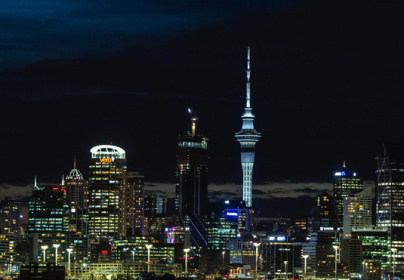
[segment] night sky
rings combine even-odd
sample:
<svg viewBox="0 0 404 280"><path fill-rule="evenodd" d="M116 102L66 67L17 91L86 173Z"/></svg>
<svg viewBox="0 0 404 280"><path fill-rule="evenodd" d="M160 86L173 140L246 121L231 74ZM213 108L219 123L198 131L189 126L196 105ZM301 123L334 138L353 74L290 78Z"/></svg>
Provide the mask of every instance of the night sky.
<svg viewBox="0 0 404 280"><path fill-rule="evenodd" d="M209 188L211 200L241 198L241 170L239 145L233 135L241 129L241 117L245 102L246 48L251 45L251 91L256 130L263 134L257 146L253 180L255 199L253 204L260 217L283 217L309 213L313 196L322 191L332 192L332 172L341 167L343 160L371 185L374 180L375 157L383 152L383 142L404 142L404 78L403 1L373 0L311 1L256 1L220 0L190 1L186 0L112 1L68 0L0 1L0 91L1 149L0 198L26 199L31 193L35 174L39 183L60 183L62 176L73 168L73 157L77 156L77 166L87 179L90 147L111 142L127 151L128 169L145 175L148 189L162 189L173 195L175 178L175 153L177 136L191 129L187 107L196 110L199 120L197 132L209 138Z"/></svg>

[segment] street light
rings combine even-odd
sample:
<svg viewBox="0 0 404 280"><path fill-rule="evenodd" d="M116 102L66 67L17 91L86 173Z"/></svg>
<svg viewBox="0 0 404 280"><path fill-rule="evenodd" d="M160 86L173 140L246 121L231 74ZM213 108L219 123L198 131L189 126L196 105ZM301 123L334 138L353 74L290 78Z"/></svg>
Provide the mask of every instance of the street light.
<svg viewBox="0 0 404 280"><path fill-rule="evenodd" d="M260 243L256 242L258 243L253 243L253 244L256 248L256 259L255 272L255 276L257 280L258 278L258 258L259 256L258 251L258 247L259 247L261 243Z"/></svg>
<svg viewBox="0 0 404 280"><path fill-rule="evenodd" d="M367 264L364 260L364 262L362 262L363 266L363 279L366 280L367 272Z"/></svg>
<svg viewBox="0 0 404 280"><path fill-rule="evenodd" d="M150 259L150 250L152 246L151 244L146 244L148 245L145 245L148 250L148 271L149 273Z"/></svg>
<svg viewBox="0 0 404 280"><path fill-rule="evenodd" d="M68 266L69 274L71 277L71 263L70 258L71 252L74 250L70 248L68 250L67 248L68 256Z"/></svg>
<svg viewBox="0 0 404 280"><path fill-rule="evenodd" d="M397 252L397 248L392 248L391 250L393 254L393 265L392 263L393 271L393 280L395 279L395 257Z"/></svg>
<svg viewBox="0 0 404 280"><path fill-rule="evenodd" d="M53 244L53 246L55 249L55 266L59 265L58 264L58 249L60 246L60 244Z"/></svg>
<svg viewBox="0 0 404 280"><path fill-rule="evenodd" d="M48 248L48 246L44 245L46 246L41 246L41 248L43 251L43 262L46 262L46 251Z"/></svg>
<svg viewBox="0 0 404 280"><path fill-rule="evenodd" d="M133 248L132 253L132 260L134 264L135 258L135 252L136 248Z"/></svg>
<svg viewBox="0 0 404 280"><path fill-rule="evenodd" d="M337 252L339 247L336 245L333 246L333 247L335 251L335 280L337 280Z"/></svg>
<svg viewBox="0 0 404 280"><path fill-rule="evenodd" d="M185 250L184 248L185 256L185 276L187 275L188 269L187 265L188 261L188 253L190 250L191 249L187 248Z"/></svg>
<svg viewBox="0 0 404 280"><path fill-rule="evenodd" d="M307 267L307 258L310 256L308 255L303 255L304 261L304 279L306 280L306 276L307 270L306 271Z"/></svg>
<svg viewBox="0 0 404 280"><path fill-rule="evenodd" d="M284 261L285 267L285 278L288 279L288 271L287 267L288 261Z"/></svg>

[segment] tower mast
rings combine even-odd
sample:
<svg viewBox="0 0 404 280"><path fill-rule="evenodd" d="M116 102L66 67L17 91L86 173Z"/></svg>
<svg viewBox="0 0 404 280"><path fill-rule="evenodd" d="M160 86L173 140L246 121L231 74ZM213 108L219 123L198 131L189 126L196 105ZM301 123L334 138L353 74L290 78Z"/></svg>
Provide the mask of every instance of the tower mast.
<svg viewBox="0 0 404 280"><path fill-rule="evenodd" d="M254 162L255 154L255 145L259 140L261 136L254 128L253 121L255 117L252 113L251 103L250 80L250 46L247 49L247 65L246 102L246 106L244 110L244 114L241 116L242 120L242 127L241 131L236 133L235 136L240 144L241 150L241 160L243 175L243 199L245 202L247 207L252 207L252 174Z"/></svg>

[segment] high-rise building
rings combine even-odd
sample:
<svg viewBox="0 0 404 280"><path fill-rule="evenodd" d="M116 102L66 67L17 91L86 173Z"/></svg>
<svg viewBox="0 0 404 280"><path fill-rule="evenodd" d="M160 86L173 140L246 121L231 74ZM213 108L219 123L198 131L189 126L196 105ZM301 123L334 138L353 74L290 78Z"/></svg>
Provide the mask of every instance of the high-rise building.
<svg viewBox="0 0 404 280"><path fill-rule="evenodd" d="M346 170L345 160L343 164L343 169L339 171L335 171L333 175L333 187L334 209L334 219L333 217L334 226L343 228L343 216L344 198L349 196L349 194L354 194L363 191L363 183L362 179L358 177L356 172Z"/></svg>
<svg viewBox="0 0 404 280"><path fill-rule="evenodd" d="M177 146L176 157L177 161L176 176L176 191L175 206L178 213L182 215L193 215L200 216L207 213L208 191L208 147L207 143L208 139L202 136L196 134L196 122L198 119L195 115L191 117L192 125L192 133L188 133L179 137Z"/></svg>
<svg viewBox="0 0 404 280"><path fill-rule="evenodd" d="M66 188L66 199L69 210L68 214L69 218L69 231L67 243L67 246L75 252L70 256L72 262L84 263L89 261L88 260L89 247L88 238L88 185L81 172L76 167L76 158L74 161L74 167L65 178L62 183Z"/></svg>
<svg viewBox="0 0 404 280"><path fill-rule="evenodd" d="M136 172L128 172L124 171L120 176L119 199L119 236L122 237L140 235L144 235L144 195L143 191L144 187L144 176L143 176Z"/></svg>
<svg viewBox="0 0 404 280"><path fill-rule="evenodd" d="M56 186L52 185L48 186L38 186L35 181L33 192L29 204L28 232L30 241L30 261L38 261L38 257L41 256L40 259L43 259L43 250L41 250L40 246L47 246L46 256L50 259L55 260L55 250L51 247L55 244L60 244L61 246L58 251L59 253L58 258L63 258L66 253L66 236L68 232L68 207L66 203L66 190L64 186Z"/></svg>
<svg viewBox="0 0 404 280"><path fill-rule="evenodd" d="M0 205L0 233L9 234L19 234L20 232L21 219L20 218L22 204L21 202L9 201L3 201Z"/></svg>
<svg viewBox="0 0 404 280"><path fill-rule="evenodd" d="M160 191L145 191L144 196L144 222L145 232L150 234L153 230L152 225L155 225L159 223L158 218L163 219L166 217L167 211L167 193Z"/></svg>
<svg viewBox="0 0 404 280"><path fill-rule="evenodd" d="M76 167L76 159L74 162L74 167L69 173L66 177L63 184L66 188L66 196L67 204L69 208L69 230L72 231L87 232L88 214L88 186L80 171Z"/></svg>
<svg viewBox="0 0 404 280"><path fill-rule="evenodd" d="M376 226L387 227L390 243L390 249L397 249L397 253L395 255L395 267L397 271L404 266L404 144L392 143L386 144L384 146L384 151L383 155L376 158L377 162L377 168L376 173L377 177L376 188L376 195L377 199L376 204ZM391 250L389 251L391 258L389 263L393 263Z"/></svg>
<svg viewBox="0 0 404 280"><path fill-rule="evenodd" d="M100 145L94 147L90 150L91 154L90 162L89 181L89 235L101 238L112 238L118 235L119 207L119 180L118 176L127 169L126 151L119 147L111 145Z"/></svg>
<svg viewBox="0 0 404 280"><path fill-rule="evenodd" d="M351 232L353 227L359 227L372 226L372 212L372 197L371 188L367 188L361 192L355 194L344 198L344 206L343 210L344 214L343 223L343 238L347 239L351 237Z"/></svg>
<svg viewBox="0 0 404 280"><path fill-rule="evenodd" d="M21 229L20 231L21 220L20 216L22 203L20 202L8 201L7 200L0 203L0 264L3 268L7 267L10 272L17 258L16 251L18 243L22 240Z"/></svg>
<svg viewBox="0 0 404 280"><path fill-rule="evenodd" d="M255 154L255 145L259 140L261 136L254 128L253 121L255 117L252 113L250 98L250 47L248 47L247 52L247 76L246 99L246 106L244 110L244 114L242 116L242 127L241 131L236 133L235 136L240 144L241 148L241 160L243 175L243 199L246 203L246 207L252 207L252 176Z"/></svg>

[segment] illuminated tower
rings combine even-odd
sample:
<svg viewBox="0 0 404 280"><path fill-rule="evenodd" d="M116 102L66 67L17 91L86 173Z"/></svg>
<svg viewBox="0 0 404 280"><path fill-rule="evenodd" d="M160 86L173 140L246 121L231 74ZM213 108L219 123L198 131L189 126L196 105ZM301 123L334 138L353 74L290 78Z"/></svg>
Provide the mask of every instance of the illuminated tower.
<svg viewBox="0 0 404 280"><path fill-rule="evenodd" d="M89 227L88 231L90 235L110 239L118 235L119 205L119 180L118 176L127 169L126 162L126 151L119 147L111 145L100 145L94 147L90 150L91 154L89 177Z"/></svg>
<svg viewBox="0 0 404 280"><path fill-rule="evenodd" d="M334 226L339 227L343 227L344 205L344 199L350 195L348 194L355 194L363 190L363 182L361 178L357 176L357 172L349 171L346 168L345 160L343 163L343 169L339 171L334 172L333 177L333 187L334 209Z"/></svg>
<svg viewBox="0 0 404 280"><path fill-rule="evenodd" d="M199 216L202 214L206 214L208 198L208 182L207 177L208 173L207 162L208 158L207 149L208 148L207 143L208 139L195 133L196 122L198 119L195 115L191 117L192 125L192 132L179 137L178 142L176 156L177 160L176 179L176 199L175 201L176 209L180 214L195 215Z"/></svg>
<svg viewBox="0 0 404 280"><path fill-rule="evenodd" d="M244 114L242 116L242 127L241 131L236 133L235 136L240 144L241 148L241 161L243 173L243 199L246 203L246 207L252 207L252 174L254 162L255 152L255 145L259 140L261 136L254 128L254 124L253 123L254 117L250 103L250 47L248 47L247 52L247 72L246 99L246 106L244 110Z"/></svg>

